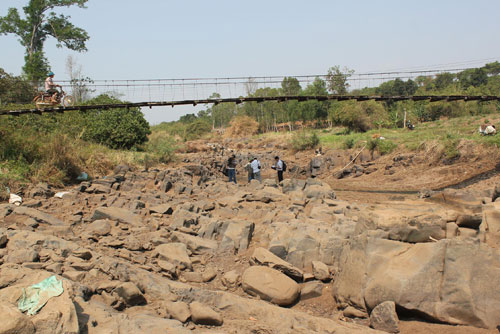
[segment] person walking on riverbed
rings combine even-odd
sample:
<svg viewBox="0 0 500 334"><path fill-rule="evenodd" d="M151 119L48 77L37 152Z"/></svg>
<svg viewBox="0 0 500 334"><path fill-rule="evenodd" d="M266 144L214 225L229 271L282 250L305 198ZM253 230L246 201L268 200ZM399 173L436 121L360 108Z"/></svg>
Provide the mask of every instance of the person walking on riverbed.
<svg viewBox="0 0 500 334"><path fill-rule="evenodd" d="M282 160L280 160L279 156L276 156L275 159L275 163L271 168L276 170L277 172L278 180L278 184L282 182L280 181L283 181L283 171L285 170L284 163Z"/></svg>
<svg viewBox="0 0 500 334"><path fill-rule="evenodd" d="M229 180L229 182L233 181L235 184L237 183L236 178L236 158L234 154L228 159L227 165L227 169Z"/></svg>
<svg viewBox="0 0 500 334"><path fill-rule="evenodd" d="M261 165L259 160L255 157L254 157L251 163L252 170L253 174L253 179L257 179L259 182L263 182L261 180L261 174L260 169L261 171Z"/></svg>

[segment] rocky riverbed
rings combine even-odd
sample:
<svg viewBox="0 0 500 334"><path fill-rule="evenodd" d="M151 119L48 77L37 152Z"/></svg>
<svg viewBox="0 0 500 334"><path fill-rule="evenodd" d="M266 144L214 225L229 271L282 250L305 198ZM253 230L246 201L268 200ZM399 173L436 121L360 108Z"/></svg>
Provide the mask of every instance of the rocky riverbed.
<svg viewBox="0 0 500 334"><path fill-rule="evenodd" d="M500 216L500 189L478 190L446 190L423 197L399 198L374 204L340 200L329 184L317 178L286 179L279 186L274 179L235 185L217 177L209 167L188 163L179 167L159 170L135 171L121 165L109 176L75 185L56 195L48 185L40 184L27 192L22 205L0 204L0 307L4 321L0 322L0 333L344 333L411 332L404 321L411 319L425 324L440 323L438 333L465 329L469 332L494 333L500 322ZM50 298L37 314L30 316L19 312L17 303L26 288L53 275L63 282L64 294Z"/></svg>

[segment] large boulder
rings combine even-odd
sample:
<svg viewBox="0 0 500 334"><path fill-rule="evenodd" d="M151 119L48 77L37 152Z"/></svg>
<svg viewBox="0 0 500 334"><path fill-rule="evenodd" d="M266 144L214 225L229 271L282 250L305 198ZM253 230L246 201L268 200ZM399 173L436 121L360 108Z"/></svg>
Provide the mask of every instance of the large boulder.
<svg viewBox="0 0 500 334"><path fill-rule="evenodd" d="M185 244L181 243L170 243L166 244L163 244L156 247L152 255L155 257L157 256L160 260L164 260L169 262L175 265L181 269L192 269L192 264L188 254L187 248Z"/></svg>
<svg viewBox="0 0 500 334"><path fill-rule="evenodd" d="M0 322L0 333L5 334L34 334L35 330L34 326L29 317L20 312L16 307L5 304L0 304L0 312L2 319Z"/></svg>
<svg viewBox="0 0 500 334"><path fill-rule="evenodd" d="M92 217L92 221L104 219L108 219L128 224L135 226L138 226L142 224L142 218L139 216L128 210L116 207L100 207L95 209L94 213Z"/></svg>
<svg viewBox="0 0 500 334"><path fill-rule="evenodd" d="M261 247L257 247L254 251L250 259L250 265L261 265L269 267L279 271L299 282L303 280L303 271L295 267L289 263L283 260L269 251Z"/></svg>
<svg viewBox="0 0 500 334"><path fill-rule="evenodd" d="M130 282L126 282L121 284L114 289L114 292L129 306L141 305L146 304L146 300L144 296L134 283Z"/></svg>
<svg viewBox="0 0 500 334"><path fill-rule="evenodd" d="M223 224L221 228L223 235L221 243L221 248L230 248L234 249L238 251L242 251L247 249L251 240L255 226L254 222L242 221L228 221Z"/></svg>
<svg viewBox="0 0 500 334"><path fill-rule="evenodd" d="M19 207L15 207L14 212L15 214L28 216L34 219L38 222L47 224L55 226L60 226L64 225L64 222L56 217L46 213L33 208L30 208L21 206Z"/></svg>
<svg viewBox="0 0 500 334"><path fill-rule="evenodd" d="M500 202L499 201L486 205L483 210L482 222L480 226L481 236L481 240L486 243L491 247L498 249L500 249Z"/></svg>
<svg viewBox="0 0 500 334"><path fill-rule="evenodd" d="M410 244L370 237L364 235L353 239L343 252L339 266L339 271L335 278L333 292L337 301L351 305L362 310L369 310L386 301L394 301L399 307L426 315L428 317L442 322L488 328L493 328L500 323L500 291L497 287L498 277L500 273L500 259L498 251L470 240L443 240L432 243Z"/></svg>
<svg viewBox="0 0 500 334"><path fill-rule="evenodd" d="M196 324L216 326L220 326L223 324L223 320L222 316L211 308L199 302L194 301L190 305L191 317L192 321Z"/></svg>
<svg viewBox="0 0 500 334"><path fill-rule="evenodd" d="M173 242L178 242L183 243L187 246L189 250L196 254L200 254L202 253L216 250L218 247L218 243L213 240L209 240L199 237L190 235L185 233L173 231L171 237L170 237Z"/></svg>
<svg viewBox="0 0 500 334"><path fill-rule="evenodd" d="M390 333L399 333L399 319L396 312L396 307L394 302L390 301L386 301L376 306L372 311L370 315L370 325L372 328Z"/></svg>
<svg viewBox="0 0 500 334"><path fill-rule="evenodd" d="M299 296L300 292L300 286L289 277L278 271L267 267L259 266L252 266L245 270L242 276L242 287L244 291L250 294L259 296L260 298L281 306L287 306L293 304Z"/></svg>

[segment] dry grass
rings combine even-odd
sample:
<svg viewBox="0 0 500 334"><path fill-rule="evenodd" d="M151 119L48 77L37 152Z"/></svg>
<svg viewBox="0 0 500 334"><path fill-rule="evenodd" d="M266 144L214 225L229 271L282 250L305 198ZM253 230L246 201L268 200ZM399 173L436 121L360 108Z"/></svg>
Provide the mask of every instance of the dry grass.
<svg viewBox="0 0 500 334"><path fill-rule="evenodd" d="M258 133L259 126L258 122L251 118L247 116L237 116L230 122L230 126L226 130L224 134L224 138L233 138L250 137Z"/></svg>

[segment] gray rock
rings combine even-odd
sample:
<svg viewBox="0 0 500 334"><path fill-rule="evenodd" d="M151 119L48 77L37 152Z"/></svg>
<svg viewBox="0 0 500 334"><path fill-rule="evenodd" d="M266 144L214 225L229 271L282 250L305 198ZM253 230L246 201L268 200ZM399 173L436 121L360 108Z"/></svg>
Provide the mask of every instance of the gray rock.
<svg viewBox="0 0 500 334"><path fill-rule="evenodd" d="M221 280L223 285L227 287L228 288L235 288L238 286L240 279L240 275L235 269L224 274Z"/></svg>
<svg viewBox="0 0 500 334"><path fill-rule="evenodd" d="M370 315L370 326L375 329L384 331L390 333L399 333L399 319L396 313L396 309L394 301L386 301L376 306L372 311Z"/></svg>
<svg viewBox="0 0 500 334"><path fill-rule="evenodd" d="M468 228L460 228L459 226L458 231L459 238L463 239L468 238L476 238L478 235L478 231L474 229Z"/></svg>
<svg viewBox="0 0 500 334"><path fill-rule="evenodd" d="M182 243L171 243L167 244L163 244L156 247L152 255L155 257L157 256L160 260L164 260L172 263L181 269L192 269L192 263L190 259L188 254L186 245Z"/></svg>
<svg viewBox="0 0 500 334"><path fill-rule="evenodd" d="M7 216L14 211L14 206L9 204L0 204L0 218L3 218Z"/></svg>
<svg viewBox="0 0 500 334"><path fill-rule="evenodd" d="M95 209L94 213L92 217L92 221L104 219L108 219L136 226L142 225L142 218L139 216L125 209L114 207L101 207L96 209Z"/></svg>
<svg viewBox="0 0 500 334"><path fill-rule="evenodd" d="M14 263L21 264L25 262L38 262L39 260L39 253L36 251L32 249L15 249L17 250L9 251L9 252L5 260L5 262L10 263Z"/></svg>
<svg viewBox="0 0 500 334"><path fill-rule="evenodd" d="M343 314L345 317L354 318L367 318L368 316L367 312L359 310L351 306L349 306L343 310Z"/></svg>
<svg viewBox="0 0 500 334"><path fill-rule="evenodd" d="M458 227L455 223L451 222L446 224L446 238L451 239L452 239L458 236L459 232Z"/></svg>
<svg viewBox="0 0 500 334"><path fill-rule="evenodd" d="M322 262L318 261L312 261L312 266L313 274L315 278L321 281L329 281L331 278L329 269L327 265Z"/></svg>
<svg viewBox="0 0 500 334"><path fill-rule="evenodd" d="M222 229L224 231L221 243L221 248L232 248L238 251L242 251L247 249L251 240L255 226L254 222L242 221L228 221L223 224Z"/></svg>
<svg viewBox="0 0 500 334"><path fill-rule="evenodd" d="M415 310L437 321L487 328L494 328L500 321L500 292L497 286L500 263L498 250L487 247L473 240L446 239L431 243L410 244L363 236L352 239L345 247L339 263L333 287L333 293L338 303L346 303L361 310L372 309L384 301L391 300L405 309Z"/></svg>
<svg viewBox="0 0 500 334"><path fill-rule="evenodd" d="M190 235L185 233L173 231L171 237L170 236L171 241L183 243L187 246L189 250L196 254L200 254L205 252L217 250L218 246L217 241L204 239L199 237Z"/></svg>
<svg viewBox="0 0 500 334"><path fill-rule="evenodd" d="M130 282L125 283L121 284L114 289L114 292L121 298L122 298L125 303L130 306L141 305L146 304L146 300L144 296L134 283Z"/></svg>
<svg viewBox="0 0 500 334"><path fill-rule="evenodd" d="M460 227L464 227L472 229L478 229L482 222L482 217L479 215L459 215L457 219L456 224Z"/></svg>
<svg viewBox="0 0 500 334"><path fill-rule="evenodd" d="M319 297L322 295L323 287L324 287L323 283L316 281L310 281L312 282L307 282L302 284L301 287L300 299L303 300Z"/></svg>
<svg viewBox="0 0 500 334"><path fill-rule="evenodd" d="M34 326L29 317L25 315L15 308L4 304L0 304L0 312L2 319L0 322L0 333L5 334L34 334L35 330Z"/></svg>
<svg viewBox="0 0 500 334"><path fill-rule="evenodd" d="M169 204L160 204L162 205L155 206L149 209L150 213L155 213L166 214L171 215L173 212L174 211L171 205Z"/></svg>
<svg viewBox="0 0 500 334"><path fill-rule="evenodd" d="M54 192L52 191L50 186L46 183L40 183L28 191L27 196L28 197L30 198L41 197L46 199L51 197L54 196Z"/></svg>
<svg viewBox="0 0 500 334"><path fill-rule="evenodd" d="M179 301L177 302L166 302L165 305L167 311L172 317L173 318L180 321L184 323L191 317L191 313L188 304L187 304L183 302Z"/></svg>
<svg viewBox="0 0 500 334"><path fill-rule="evenodd" d="M197 214L184 209L177 209L179 210L175 210L172 216L173 224L172 222L171 227L179 229L184 227L185 228L191 228L196 225L198 225L199 216Z"/></svg>
<svg viewBox="0 0 500 334"><path fill-rule="evenodd" d="M200 303L195 301L190 304L191 318L194 323L203 325L220 326L224 323L221 315L209 307Z"/></svg>
<svg viewBox="0 0 500 334"><path fill-rule="evenodd" d="M8 239L7 235L0 235L0 248L4 248L7 245Z"/></svg>
<svg viewBox="0 0 500 334"><path fill-rule="evenodd" d="M300 292L300 286L289 277L278 271L267 267L259 266L253 266L246 269L242 276L242 287L244 291L252 295L257 295L262 299L281 306L287 306L293 304L299 296Z"/></svg>
<svg viewBox="0 0 500 334"><path fill-rule="evenodd" d="M21 206L19 207L15 207L14 212L16 214L21 215L25 215L34 219L39 222L44 223L55 226L60 226L64 225L64 222L57 218L53 216L33 208L29 208Z"/></svg>
<svg viewBox="0 0 500 334"><path fill-rule="evenodd" d="M269 251L261 247L257 247L254 251L250 259L250 265L261 265L269 267L279 271L299 282L303 280L303 271L295 267L289 263L283 260Z"/></svg>
<svg viewBox="0 0 500 334"><path fill-rule="evenodd" d="M97 220L87 226L85 230L91 235L96 236L103 236L108 235L111 231L111 226L110 222L106 219L100 219L102 220Z"/></svg>

